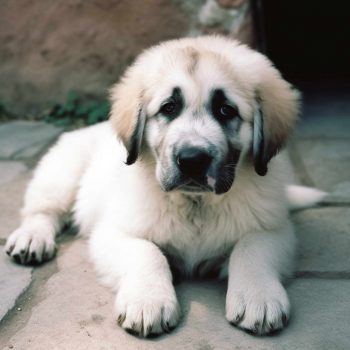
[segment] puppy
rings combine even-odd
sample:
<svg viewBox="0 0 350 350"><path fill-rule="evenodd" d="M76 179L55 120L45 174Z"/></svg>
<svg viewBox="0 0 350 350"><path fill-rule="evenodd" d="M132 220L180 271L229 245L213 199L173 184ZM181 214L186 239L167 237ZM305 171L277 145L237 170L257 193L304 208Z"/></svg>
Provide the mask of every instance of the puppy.
<svg viewBox="0 0 350 350"><path fill-rule="evenodd" d="M288 177L285 157L277 152L282 149L297 119L300 94L286 82L266 57L231 39L215 36L206 36L165 42L144 52L126 72L120 82L111 91L112 108L109 122L65 134L41 161L27 190L21 226L7 239L6 252L20 264L39 263L52 258L55 252L55 235L59 231L62 216L71 211L82 235L90 235L89 246L92 259L103 280L116 291L115 314L120 326L142 336L167 332L179 323L180 310L172 280L169 262L184 275L204 275L215 270L222 277L229 277L226 301L226 318L233 325L256 334L266 334L280 329L287 324L290 308L287 294L281 282L292 270L295 240L288 214L289 205L286 194ZM318 199L318 192L310 192L305 197L309 204ZM297 203L303 202L298 194Z"/></svg>

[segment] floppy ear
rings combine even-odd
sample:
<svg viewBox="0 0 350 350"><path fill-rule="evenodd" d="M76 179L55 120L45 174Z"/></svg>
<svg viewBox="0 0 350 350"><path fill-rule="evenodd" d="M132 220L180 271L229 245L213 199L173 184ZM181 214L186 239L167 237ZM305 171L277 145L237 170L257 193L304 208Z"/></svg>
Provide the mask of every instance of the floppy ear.
<svg viewBox="0 0 350 350"><path fill-rule="evenodd" d="M267 166L272 157L276 155L281 148L285 145L288 137L292 131L298 116L300 95L298 91L280 77L280 75L274 68L270 67L270 71L266 74L259 87L256 94L256 106L254 114L253 141L253 149L254 167L257 174L261 176L266 175L268 169Z"/></svg>
<svg viewBox="0 0 350 350"><path fill-rule="evenodd" d="M145 111L142 102L142 90L140 86L140 82L130 74L126 74L122 79L111 91L111 98L112 104L110 118L113 127L116 132L118 137L124 146L127 152L127 157L125 163L129 165L133 164L136 160L140 152L146 117Z"/></svg>

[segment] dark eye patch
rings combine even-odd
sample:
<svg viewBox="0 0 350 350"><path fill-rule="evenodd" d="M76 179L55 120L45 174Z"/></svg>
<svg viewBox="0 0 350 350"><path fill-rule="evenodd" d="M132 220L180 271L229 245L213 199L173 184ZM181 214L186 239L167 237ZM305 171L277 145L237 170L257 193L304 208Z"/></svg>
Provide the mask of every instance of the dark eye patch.
<svg viewBox="0 0 350 350"><path fill-rule="evenodd" d="M163 116L171 120L179 116L181 113L184 107L184 102L181 90L178 86L173 89L172 95L164 101L163 102L157 114L161 114Z"/></svg>
<svg viewBox="0 0 350 350"><path fill-rule="evenodd" d="M237 118L240 118L238 107L228 99L222 89L215 89L211 95L210 108L212 114L219 122L223 123L227 123Z"/></svg>

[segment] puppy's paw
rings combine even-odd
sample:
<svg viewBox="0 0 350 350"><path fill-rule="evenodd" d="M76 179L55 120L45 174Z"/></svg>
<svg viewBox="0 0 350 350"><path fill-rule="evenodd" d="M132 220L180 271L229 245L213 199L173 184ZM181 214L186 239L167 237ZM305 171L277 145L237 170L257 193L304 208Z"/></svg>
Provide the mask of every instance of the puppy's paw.
<svg viewBox="0 0 350 350"><path fill-rule="evenodd" d="M229 289L226 300L226 317L229 322L235 326L253 334L259 335L263 335L275 332L286 326L288 321L290 307L288 297L284 288L277 280L263 287L259 287L255 285L246 286L240 285Z"/></svg>
<svg viewBox="0 0 350 350"><path fill-rule="evenodd" d="M13 232L8 238L5 247L5 252L19 264L39 264L52 258L56 252L56 247L53 235L46 231L36 230L22 226Z"/></svg>
<svg viewBox="0 0 350 350"><path fill-rule="evenodd" d="M177 300L174 288L170 282L166 281L163 284L158 282L154 283L148 283L145 285L126 283L122 284L117 295L116 302L116 312L118 324L127 331L133 334L144 337L161 334L161 333L168 332L176 326L180 317L180 309Z"/></svg>

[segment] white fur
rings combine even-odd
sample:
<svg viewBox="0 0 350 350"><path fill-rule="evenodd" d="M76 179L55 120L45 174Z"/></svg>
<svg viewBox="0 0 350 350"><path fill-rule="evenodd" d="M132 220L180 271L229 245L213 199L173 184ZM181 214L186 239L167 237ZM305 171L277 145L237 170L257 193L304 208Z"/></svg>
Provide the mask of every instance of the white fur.
<svg viewBox="0 0 350 350"><path fill-rule="evenodd" d="M270 161L268 174L263 177L258 176L248 162L240 162L233 186L227 193L220 195L209 193L194 195L177 192L163 192L155 175L155 160L150 156L144 156L131 166L126 166L122 161L125 157L125 149L117 140L109 122L98 125L65 134L41 161L28 188L22 213L23 219L21 226L8 239L6 250L13 256L18 256L21 263L29 262L33 252L39 262L51 258L54 253L54 237L59 229L61 215L72 210L74 221L79 225L81 234L90 236L90 253L98 272L106 283L117 291L115 307L118 321L123 327L145 336L152 333L160 333L174 327L178 322L180 314L168 262L162 251L170 252L182 263L181 267L185 274L191 275L201 261L210 261L222 256L229 256L229 263L221 270L221 275L229 274L228 290L226 300L226 316L228 320L242 328L261 334L283 327L283 322L289 313L289 301L281 282L282 277L291 274L295 241L292 228L288 218L288 204L285 192L287 178L284 155L278 155ZM227 41L213 40L208 42L233 60L242 60L245 67L250 60L257 72L255 53L247 56L247 49L238 47L235 55L226 47ZM252 141L252 131L248 123L243 123L241 134L245 148ZM241 106L247 120L252 119L249 114L252 109L243 97L239 97ZM152 82L152 65L148 64L143 68L146 81ZM218 72L207 72L201 67L202 75L206 74L216 79L223 79ZM240 84L231 91L233 95L242 95ZM161 45L157 58L162 61L162 50L166 49ZM259 77L247 73L247 79L253 80ZM198 41L198 47L205 46L207 41ZM176 45L181 46L192 39L186 39ZM198 133L202 133L204 128L198 127ZM240 52L246 59L240 58Z"/></svg>
<svg viewBox="0 0 350 350"><path fill-rule="evenodd" d="M287 196L290 209L299 209L308 207L320 202L327 196L327 193L314 188L311 188L303 186L293 185L289 185L287 188Z"/></svg>
<svg viewBox="0 0 350 350"><path fill-rule="evenodd" d="M184 260L186 272L190 274L199 262L229 253L236 242L242 239L242 243L236 246L230 264L236 259L243 259L234 270L236 277L230 277L227 305L227 316L230 321L236 317L234 301L241 300L240 308L252 308L247 327L255 324L254 309L262 306L247 305L245 300L236 299L236 295L251 290L250 286L255 284L267 287L265 301L260 289L251 289L263 302L271 303L271 319L278 316L277 303L283 299L283 312L288 313L288 303L284 294L280 299L281 287L276 281L272 285L269 281L284 273L288 273L293 239L288 227L287 204L283 194L283 159L275 158L269 176L260 179L249 169L242 168L230 192L221 196L209 194L196 198L187 197L179 193L163 193L156 182L153 171L143 165L142 160L129 167L120 162L123 152L107 122L103 124L64 135L57 145L53 147L40 164L28 189L23 215L23 225L9 238L6 249L14 246L11 254L16 254L31 241L30 252L36 251L38 260L42 260L42 252L49 254L48 259L53 253L53 239L58 223L56 217L58 213L68 211L74 204L74 217L84 235L91 234L90 251L97 268L107 284L119 291L116 303L117 314L127 315L123 325L126 329L135 323L142 334L147 335L149 326L153 325L152 332L161 333L161 323L168 322L170 327L176 325L179 317L179 310L167 262L158 247L170 246ZM261 263L257 264L260 270L267 269L263 273L246 263L260 250ZM249 241L248 237L257 236L252 247L244 246L244 240ZM144 326L140 326L140 309L144 314ZM276 243L272 237L266 238L266 249L263 235L270 236L276 235ZM235 291L231 280L236 281L239 290ZM53 188L48 189L49 183L55 184ZM241 245L245 248L239 254ZM74 150L80 153L74 156ZM45 247L36 248L37 244ZM20 254L23 263L25 258Z"/></svg>

